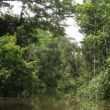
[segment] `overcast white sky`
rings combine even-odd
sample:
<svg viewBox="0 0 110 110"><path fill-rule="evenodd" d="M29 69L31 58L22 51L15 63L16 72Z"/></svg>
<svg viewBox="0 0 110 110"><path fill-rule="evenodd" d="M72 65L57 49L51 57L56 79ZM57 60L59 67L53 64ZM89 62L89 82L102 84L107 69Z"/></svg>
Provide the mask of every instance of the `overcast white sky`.
<svg viewBox="0 0 110 110"><path fill-rule="evenodd" d="M68 27L67 26L65 30L68 36L68 37L73 38L74 38L79 44L81 40L82 41L84 37L84 35L79 32L80 27L77 25L76 21L71 18L67 20L67 24L71 25ZM76 3L78 3L82 4L83 2L83 0L75 0Z"/></svg>
<svg viewBox="0 0 110 110"><path fill-rule="evenodd" d="M78 42L82 41L83 37L84 37L79 31L80 28L75 21L76 20L74 20L71 18L67 20L67 24L71 26L66 27L65 30L68 37L73 38ZM20 7L21 5L19 1L19 3L14 1L13 0L14 7L13 12L17 14L19 14L21 11ZM76 3L78 3L82 4L83 2L83 0L75 0Z"/></svg>

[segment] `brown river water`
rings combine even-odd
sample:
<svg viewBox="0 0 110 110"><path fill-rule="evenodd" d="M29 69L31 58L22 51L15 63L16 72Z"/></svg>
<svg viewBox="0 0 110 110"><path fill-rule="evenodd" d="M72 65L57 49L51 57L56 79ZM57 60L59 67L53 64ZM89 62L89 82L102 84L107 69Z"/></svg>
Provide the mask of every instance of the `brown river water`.
<svg viewBox="0 0 110 110"><path fill-rule="evenodd" d="M55 96L38 96L40 97L32 98L0 98L0 110L110 110L110 102L109 100L103 101L95 101L89 102L91 101L87 101L81 100L83 101L77 101L75 100L69 101L61 97Z"/></svg>

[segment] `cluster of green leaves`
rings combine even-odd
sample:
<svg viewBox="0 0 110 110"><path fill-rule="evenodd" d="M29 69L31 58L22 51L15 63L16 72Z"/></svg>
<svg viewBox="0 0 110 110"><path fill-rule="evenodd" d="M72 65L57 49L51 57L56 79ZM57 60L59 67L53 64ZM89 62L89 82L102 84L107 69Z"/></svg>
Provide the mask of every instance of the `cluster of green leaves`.
<svg viewBox="0 0 110 110"><path fill-rule="evenodd" d="M73 90L76 86L74 82L74 78L78 77L80 73L80 69L77 67L81 65L80 56L80 52L78 47L75 43L71 43L69 39L63 36L55 37L54 33L49 30L43 30L39 28L31 27L30 23L27 23L17 27L16 31L16 35L9 35L13 33L10 33L8 34L0 37L0 57L1 55L0 62L1 62L0 67L0 81L1 79L0 86L0 96L9 97L7 96L14 97L26 97L34 95L38 93L44 92L49 89L55 90L66 93Z"/></svg>
<svg viewBox="0 0 110 110"><path fill-rule="evenodd" d="M110 60L108 59L106 63L106 66L104 70L99 72L101 73L99 74L94 78L91 78L93 79L88 82L89 83L85 82L84 84L78 88L77 92L77 96L80 97L86 98L90 100L94 99L92 98L97 99L102 99L109 98L110 96L110 91L109 93L110 89L110 76L109 74L110 70L109 65L110 67Z"/></svg>
<svg viewBox="0 0 110 110"><path fill-rule="evenodd" d="M79 4L75 5L75 11L76 19L81 29L80 31L85 34L85 37L82 43L82 53L87 66L86 70L90 71L89 72L89 74L85 75L88 77L82 77L87 79L84 82L84 84L80 85L77 90L77 95L81 97L84 97L92 99L94 98L98 99L99 98L107 98L110 96L109 87L110 89L109 80L110 76L109 75L109 63L106 62L109 62L110 53L109 49L110 49L109 41L110 43L110 32L109 28L110 24L109 20L110 18L109 11L110 13L110 0L105 0L107 1L101 0L85 0L84 4Z"/></svg>
<svg viewBox="0 0 110 110"><path fill-rule="evenodd" d="M9 13L5 14L1 13L0 18L0 57L0 92L0 96L26 97L34 95L38 93L45 92L51 89L58 92L65 93L75 94L82 97L83 96L91 99L94 98L104 98L110 96L109 89L110 91L109 77L109 63L110 45L109 43L110 39L109 34L110 36L110 21L110 17L109 13L110 9L110 0L92 0L83 4L79 4L73 5L73 0L39 0L35 1L31 0L22 0L22 7L21 14L17 16L13 14ZM71 16L73 11L76 16L77 21L81 28L81 32L85 33L85 37L82 43L82 47L80 49L76 43L71 41L65 37L64 27L63 21L69 16ZM0 2L0 9L5 5L11 8L9 4L4 2Z"/></svg>
<svg viewBox="0 0 110 110"><path fill-rule="evenodd" d="M51 88L51 89L64 92L67 92L75 86L74 81L72 81L74 77L78 77L80 73L78 66L82 63L78 59L80 58L76 56L80 54L78 46L73 42L72 44L65 36L63 23L62 21L69 16L70 16L73 9L72 6L72 0L39 0L35 1L31 0L25 1L27 0L21 0L22 5L21 7L21 11L20 15L15 15L10 11L12 7L9 3L1 1L0 4L0 57L0 63L1 61L0 68L0 96L9 97L7 96L14 97L26 97L31 96ZM7 13L2 12L2 8L8 8ZM63 88L62 86L63 83Z"/></svg>
<svg viewBox="0 0 110 110"><path fill-rule="evenodd" d="M18 45L16 45L16 38L17 37L13 36L6 35L0 38L0 63L1 61L0 68L0 92L1 96L13 96L18 97L16 96L21 96L25 97L26 96L30 96L34 90L34 87L35 79L37 83L37 77L35 75L35 67L34 69L35 62L33 61L27 62L29 61L24 60L23 55L25 48L23 48Z"/></svg>

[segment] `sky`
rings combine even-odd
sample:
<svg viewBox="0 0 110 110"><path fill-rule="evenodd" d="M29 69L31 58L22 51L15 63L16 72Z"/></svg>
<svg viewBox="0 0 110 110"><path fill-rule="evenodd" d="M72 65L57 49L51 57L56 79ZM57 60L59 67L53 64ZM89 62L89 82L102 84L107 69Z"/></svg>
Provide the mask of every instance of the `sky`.
<svg viewBox="0 0 110 110"><path fill-rule="evenodd" d="M71 38L75 39L77 43L78 42L79 43L83 40L84 36L83 34L79 32L80 28L77 24L77 23L74 19L70 18L65 22L69 25L71 26L66 27L65 30L68 37ZM82 4L83 2L83 0L75 0L76 3Z"/></svg>
<svg viewBox="0 0 110 110"><path fill-rule="evenodd" d="M65 22L69 25L69 26L65 28L65 31L67 35L67 37L75 39L75 41L79 43L83 40L84 36L83 34L79 32L80 28L77 24L77 23L74 19L70 18Z"/></svg>
<svg viewBox="0 0 110 110"><path fill-rule="evenodd" d="M83 34L79 32L80 27L79 27L74 19L70 18L66 20L66 24L69 25L69 26L65 28L65 31L67 35L67 37L75 39L76 42L80 43L80 41L82 41L84 37L84 35ZM14 13L19 14L21 11L20 7L21 5L20 1L19 3L14 1L13 4L14 4L13 11ZM83 0L75 0L76 3L78 3L82 4L83 2Z"/></svg>

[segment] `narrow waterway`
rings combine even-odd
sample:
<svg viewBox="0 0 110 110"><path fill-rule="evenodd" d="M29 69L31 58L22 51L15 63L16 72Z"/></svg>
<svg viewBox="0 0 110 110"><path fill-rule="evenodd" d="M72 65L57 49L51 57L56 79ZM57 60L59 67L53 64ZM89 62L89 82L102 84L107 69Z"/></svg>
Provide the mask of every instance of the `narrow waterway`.
<svg viewBox="0 0 110 110"><path fill-rule="evenodd" d="M63 98L54 96L39 96L41 97L31 98L26 98L22 99L14 98L0 98L0 110L110 110L110 101L101 101L94 102L82 101L84 100L80 101L72 100L74 101L68 101Z"/></svg>

